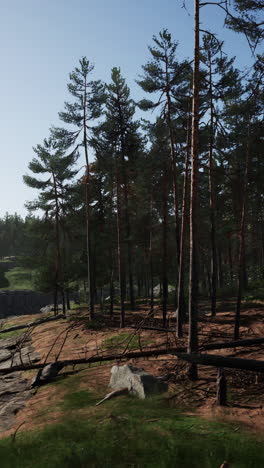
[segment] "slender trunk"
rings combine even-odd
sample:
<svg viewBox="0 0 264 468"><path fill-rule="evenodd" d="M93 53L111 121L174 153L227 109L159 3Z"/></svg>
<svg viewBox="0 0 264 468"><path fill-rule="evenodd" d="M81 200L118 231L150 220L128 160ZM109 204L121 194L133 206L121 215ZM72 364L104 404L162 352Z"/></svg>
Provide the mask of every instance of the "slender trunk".
<svg viewBox="0 0 264 468"><path fill-rule="evenodd" d="M232 251L231 240L229 239L228 249L229 265L230 276L231 288L233 285L233 266Z"/></svg>
<svg viewBox="0 0 264 468"><path fill-rule="evenodd" d="M154 287L153 268L153 229L152 222L153 202L153 197L151 194L150 207L150 220L149 249L149 254L150 274L150 311L153 312L154 302Z"/></svg>
<svg viewBox="0 0 264 468"><path fill-rule="evenodd" d="M187 136L185 160L184 187L183 185L182 211L182 215L181 234L180 245L179 268L178 284L177 299L177 308L176 317L177 315L176 331L177 337L182 337L182 327L183 321L186 315L186 303L184 295L184 278L185 256L185 239L187 223L188 211L187 203L188 199L188 190L189 168L190 151L189 124L189 119L188 117L187 130Z"/></svg>
<svg viewBox="0 0 264 468"><path fill-rule="evenodd" d="M66 311L65 298L64 290L62 289L61 289L62 305L63 311L63 315L66 315Z"/></svg>
<svg viewBox="0 0 264 468"><path fill-rule="evenodd" d="M123 250L122 227L121 203L120 185L118 173L117 160L116 163L116 180L117 202L117 230L118 252L118 269L119 275L120 297L120 328L124 328L125 324L125 301L126 289L125 274L124 265Z"/></svg>
<svg viewBox="0 0 264 468"><path fill-rule="evenodd" d="M168 286L167 268L168 266L167 253L167 238L168 212L168 208L167 193L164 193L163 198L163 212L162 235L162 244L163 248L162 267L162 301L163 323L163 327L166 327L167 311Z"/></svg>
<svg viewBox="0 0 264 468"><path fill-rule="evenodd" d="M89 159L88 155L87 132L87 123L86 112L87 98L86 91L87 87L85 78L84 94L83 105L83 142L85 153L86 168L85 181L85 191L86 213L86 243L87 265L87 294L89 313L89 317L91 321L94 317L94 305L93 290L91 278L91 250L90 227L90 180Z"/></svg>
<svg viewBox="0 0 264 468"><path fill-rule="evenodd" d="M55 316L57 313L57 300L58 290L63 290L63 283L61 263L61 254L60 237L59 214L59 204L56 179L54 173L52 173L53 181L53 185L55 197L55 221L56 243L56 251L55 274L55 285L54 304L54 308Z"/></svg>
<svg viewBox="0 0 264 468"><path fill-rule="evenodd" d="M54 296L54 315L56 316L58 311L57 296L57 285L55 285Z"/></svg>
<svg viewBox="0 0 264 468"><path fill-rule="evenodd" d="M170 143L171 163L173 183L174 208L175 216L176 241L176 246L177 260L179 264L180 250L180 227L178 205L178 190L177 175L176 160L174 136L172 120L171 115L172 115L171 106L171 100L169 86L168 66L168 62L166 60L166 70L167 90L166 94L168 111L167 116L168 125L170 138Z"/></svg>
<svg viewBox="0 0 264 468"><path fill-rule="evenodd" d="M199 0L195 0L195 9L194 13L195 21L195 36L194 59L193 86L192 126L192 135L191 154L192 158L191 177L190 215L190 256L189 289L189 325L188 348L188 353L193 353L197 351L198 347L198 254L197 250L198 222L198 183L199 167L198 154L199 132L199 57L200 53L199 38ZM197 365L193 362L189 369L189 376L191 380L196 380L198 376Z"/></svg>
<svg viewBox="0 0 264 468"><path fill-rule="evenodd" d="M248 188L249 165L250 161L250 149L249 145L250 133L250 126L248 132L248 137L246 153L245 173L244 178L244 185L242 207L241 213L240 228L240 232L239 236L240 240L239 247L238 272L237 298L235 319L234 334L234 339L238 340L240 336L240 320L241 304L243 288L245 255L245 237L246 215L247 206Z"/></svg>
<svg viewBox="0 0 264 468"><path fill-rule="evenodd" d="M122 168L123 184L124 186L123 190L124 196L124 212L126 235L127 254L128 264L128 276L129 286L130 304L132 309L136 308L135 307L134 290L133 284L132 261L132 255L131 232L130 221L128 203L128 191L127 174L125 164L126 163L125 158L125 148L124 133L123 118L122 111L120 103L120 97L118 93L118 103L119 115L121 130L121 135L120 133L121 141L121 146Z"/></svg>
<svg viewBox="0 0 264 468"><path fill-rule="evenodd" d="M219 287L222 288L223 288L224 284L223 276L222 259L222 250L220 246L218 249L218 275Z"/></svg>
<svg viewBox="0 0 264 468"><path fill-rule="evenodd" d="M208 159L209 173L209 193L210 213L211 233L210 231L211 243L211 315L214 316L216 315L216 296L217 274L217 258L216 243L215 210L215 190L213 162L214 131L213 110L213 101L212 78L211 58L210 49L208 53L209 67L209 84L210 106L210 128L209 151Z"/></svg>
<svg viewBox="0 0 264 468"><path fill-rule="evenodd" d="M114 309L114 274L113 259L112 262L112 266L110 282L110 315L111 319L113 317Z"/></svg>
<svg viewBox="0 0 264 468"><path fill-rule="evenodd" d="M71 308L70 303L70 299L69 290L67 287L66 292L66 299L67 309L70 310Z"/></svg>

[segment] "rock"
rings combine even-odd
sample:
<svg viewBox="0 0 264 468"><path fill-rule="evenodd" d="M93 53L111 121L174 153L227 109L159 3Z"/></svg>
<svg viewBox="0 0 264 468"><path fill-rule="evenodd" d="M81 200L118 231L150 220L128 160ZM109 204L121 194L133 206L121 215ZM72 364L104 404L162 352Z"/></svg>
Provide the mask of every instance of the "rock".
<svg viewBox="0 0 264 468"><path fill-rule="evenodd" d="M49 313L54 311L54 305L52 304L46 306L41 308L40 311L42 313ZM62 304L58 304L57 307L57 311L59 311L63 310L63 306Z"/></svg>
<svg viewBox="0 0 264 468"><path fill-rule="evenodd" d="M43 369L39 369L37 373L33 378L31 382L31 388L35 387L39 385L42 385L49 382L55 378L63 367L63 364L58 362L54 362L45 366Z"/></svg>
<svg viewBox="0 0 264 468"><path fill-rule="evenodd" d="M161 289L160 291L160 286L159 284L157 285L153 288L153 294L155 298L159 298L160 297ZM175 287L171 285L168 285L168 292L169 294L175 291Z"/></svg>
<svg viewBox="0 0 264 468"><path fill-rule="evenodd" d="M134 367L130 365L125 365L123 366L113 366L111 370L111 377L109 387L115 389L128 388L129 393L131 393L143 399L150 395L159 393L166 392L168 388L168 385L149 374L142 369Z"/></svg>
<svg viewBox="0 0 264 468"><path fill-rule="evenodd" d="M15 421L15 416L19 410L23 408L27 399L31 396L31 392L28 388L28 380L22 378L20 373L15 372L9 375L0 377L0 433L4 431L8 430L14 425Z"/></svg>

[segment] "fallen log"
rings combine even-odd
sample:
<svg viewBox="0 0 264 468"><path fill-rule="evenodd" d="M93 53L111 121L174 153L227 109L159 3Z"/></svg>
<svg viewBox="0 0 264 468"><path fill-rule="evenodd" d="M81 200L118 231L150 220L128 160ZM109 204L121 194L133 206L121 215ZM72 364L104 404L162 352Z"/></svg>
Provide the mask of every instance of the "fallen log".
<svg viewBox="0 0 264 468"><path fill-rule="evenodd" d="M149 349L145 351L138 351L130 352L123 354L122 353L113 355L109 355L93 356L89 358L69 359L70 360L57 361L58 363L63 365L63 367L71 365L83 364L87 364L91 363L113 361L119 361L136 358L153 357L161 355L171 355L176 353L180 353L186 351L186 347L180 347L178 348L169 348L165 350ZM27 365L22 366L22 365L5 368L0 369L0 375L5 375L14 372L32 370L36 369L40 369L51 363L47 362L43 363Z"/></svg>
<svg viewBox="0 0 264 468"><path fill-rule="evenodd" d="M186 347L173 347L175 348L159 349L150 349L143 351L135 351L110 355L93 356L89 358L70 359L56 362L63 364L63 367L70 365L85 364L110 361L121 361L125 359L132 359L152 357L164 355L174 355L184 360L191 362L195 362L198 364L215 366L216 367L227 367L255 371L260 372L264 372L264 361L260 361L249 359L244 359L205 354L186 354ZM13 372L31 370L36 369L40 369L51 363L47 362L45 363L26 365L22 365L5 368L0 369L0 375L8 374ZM234 344L239 347L239 341L234 342L211 344L202 346L204 350L211 349L217 349L234 347ZM251 342L251 346L253 344L258 340L263 340L262 338L261 339L247 340L239 340L242 342ZM248 344L243 344L243 346L247 346ZM212 348L213 345L218 347Z"/></svg>
<svg viewBox="0 0 264 468"><path fill-rule="evenodd" d="M52 317L31 322L27 324L14 326L9 328L3 329L5 330L0 330L0 334L2 334L17 330L30 328L34 326L34 327L41 324L53 321L58 320L62 318L66 318L66 316L62 314Z"/></svg>
<svg viewBox="0 0 264 468"><path fill-rule="evenodd" d="M247 339L233 341L227 342L221 342L208 344L200 347L199 349L202 350L210 350L223 349L239 347L244 347L257 345L262 344L264 344L264 339L262 336L261 338Z"/></svg>
<svg viewBox="0 0 264 468"><path fill-rule="evenodd" d="M229 357L230 356L223 356L207 354L198 354L192 353L188 354L175 352L172 352L172 354L176 355L178 358L189 362L206 366L211 366L221 368L231 368L235 369L252 371L257 372L264 372L264 361L262 360L245 359Z"/></svg>

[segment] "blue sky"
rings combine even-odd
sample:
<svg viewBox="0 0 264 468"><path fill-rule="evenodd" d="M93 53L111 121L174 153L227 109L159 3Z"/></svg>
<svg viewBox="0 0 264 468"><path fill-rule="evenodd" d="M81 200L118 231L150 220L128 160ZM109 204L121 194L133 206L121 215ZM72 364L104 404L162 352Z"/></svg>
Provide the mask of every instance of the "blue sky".
<svg viewBox="0 0 264 468"><path fill-rule="evenodd" d="M131 89L131 97L137 100L142 97L142 92L134 82L149 57L147 45L151 44L153 34L157 35L161 29L167 28L179 43L178 53L179 59L192 58L193 44L193 0L186 0L187 13L182 7L182 0L0 0L0 23L1 81L0 92L1 128L0 217L6 212L26 215L25 200L32 200L37 193L23 184L22 175L26 173L28 164L34 155L32 148L49 135L49 129L52 124L59 124L57 113L63 109L64 101L70 99L66 87L69 73L78 63L79 58L86 55L95 65L94 78L109 82L111 68L119 65ZM237 57L236 65L241 68L252 64L252 58L245 38L223 28L224 17L221 11L209 5L201 11L202 28L215 32L221 40L225 40L225 51Z"/></svg>

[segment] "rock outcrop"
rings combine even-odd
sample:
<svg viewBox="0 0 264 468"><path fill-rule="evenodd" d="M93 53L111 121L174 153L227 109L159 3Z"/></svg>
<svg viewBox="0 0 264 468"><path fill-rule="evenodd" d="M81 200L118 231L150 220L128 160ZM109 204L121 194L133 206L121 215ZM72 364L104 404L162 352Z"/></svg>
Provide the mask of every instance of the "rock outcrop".
<svg viewBox="0 0 264 468"><path fill-rule="evenodd" d="M143 399L150 395L161 393L167 391L168 387L167 383L163 382L155 377L149 374L142 369L129 365L122 366L113 366L111 370L111 377L109 387L117 390L119 389L128 388L129 393L133 394L142 399Z"/></svg>

